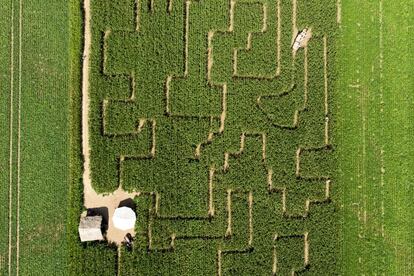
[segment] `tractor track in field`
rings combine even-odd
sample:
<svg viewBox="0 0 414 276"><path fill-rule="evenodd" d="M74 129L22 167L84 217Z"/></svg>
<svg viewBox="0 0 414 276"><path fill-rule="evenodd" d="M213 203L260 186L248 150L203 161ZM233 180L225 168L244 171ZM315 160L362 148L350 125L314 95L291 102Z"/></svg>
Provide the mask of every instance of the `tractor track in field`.
<svg viewBox="0 0 414 276"><path fill-rule="evenodd" d="M16 275L19 275L19 268L20 246L20 186L21 158L21 105L22 83L22 43L23 21L23 0L19 0L19 58L18 62L19 66L19 74L18 78L19 82L18 91L18 124L17 159L17 215L16 222L17 220L16 233Z"/></svg>
<svg viewBox="0 0 414 276"><path fill-rule="evenodd" d="M380 102L381 108L380 107L381 119L384 115L384 106L383 87L382 83L383 79L383 74L384 52L384 39L383 35L384 31L383 16L383 0L379 0L379 22L380 24L379 43L380 52L379 59L380 80L379 91ZM381 236L385 243L385 206L384 202L385 194L384 184L385 182L384 178L385 174L384 150L384 146L382 143L380 151L380 185L381 193L380 191L381 197L381 224L380 228ZM385 248L383 248L383 253L382 262L386 264L386 255ZM381 137L384 137L384 130L382 127L381 132Z"/></svg>
<svg viewBox="0 0 414 276"><path fill-rule="evenodd" d="M10 32L11 30L10 49L10 112L9 116L10 120L10 126L9 133L10 137L9 144L9 214L8 237L8 270L9 276L11 273L11 266L12 244L12 199L12 195L13 175L12 171L13 159L13 116L14 108L13 110L14 92L14 7L12 3L11 10L11 27Z"/></svg>
<svg viewBox="0 0 414 276"><path fill-rule="evenodd" d="M15 24L14 26L15 14L14 6L12 3L11 10L11 23L10 32L11 36L10 41L10 115L10 126L9 133L10 137L9 144L9 208L8 243L8 272L11 276L12 268L12 264L13 246L12 242L13 200L13 163L14 153L13 148L16 141L13 141L14 135L14 126L15 114L14 104L16 99L15 91L15 64L14 60L15 50ZM23 7L23 0L19 0L19 13L18 36L18 64L17 109L17 155L16 170L17 175L16 182L16 239L15 243L16 271L16 275L19 275L20 236L20 201L21 149L21 105L22 83L22 39L23 17L22 11Z"/></svg>

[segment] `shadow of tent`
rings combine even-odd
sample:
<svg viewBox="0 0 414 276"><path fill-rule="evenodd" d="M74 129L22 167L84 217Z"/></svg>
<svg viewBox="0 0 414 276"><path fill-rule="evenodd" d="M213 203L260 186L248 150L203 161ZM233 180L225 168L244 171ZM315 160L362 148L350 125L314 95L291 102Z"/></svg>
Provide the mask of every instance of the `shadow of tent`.
<svg viewBox="0 0 414 276"><path fill-rule="evenodd" d="M102 216L102 225L101 227L103 232L106 232L108 229L108 223L109 215L108 208L106 207L99 207L95 208L91 208L87 209L87 216Z"/></svg>
<svg viewBox="0 0 414 276"><path fill-rule="evenodd" d="M118 208L121 207L127 207L131 208L135 213L136 207L136 205L133 199L132 198L128 198L126 199L121 201L118 207Z"/></svg>

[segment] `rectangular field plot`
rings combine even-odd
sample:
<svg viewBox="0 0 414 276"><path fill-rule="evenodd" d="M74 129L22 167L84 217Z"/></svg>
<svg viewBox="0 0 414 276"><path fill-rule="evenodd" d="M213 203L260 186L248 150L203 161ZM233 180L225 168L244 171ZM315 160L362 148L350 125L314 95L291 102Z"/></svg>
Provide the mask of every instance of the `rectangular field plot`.
<svg viewBox="0 0 414 276"><path fill-rule="evenodd" d="M131 252L121 245L116 261L111 248L102 257L93 243L79 249L92 258L113 260L117 264L105 267L106 271L126 275L267 275L301 274L331 275L338 273L339 242L338 237L337 191L334 177L336 162L332 140L335 65L336 1L281 0L137 1L90 0L85 2L86 21L85 41L90 41L90 52L86 51L87 91L87 139L90 149L86 159L93 189L99 193L111 193L118 189L140 193L135 198L137 218L135 242ZM310 39L297 52L292 50L293 39L306 27Z"/></svg>
<svg viewBox="0 0 414 276"><path fill-rule="evenodd" d="M68 76L67 72L69 47L67 41L69 13L66 0L42 1L14 0L0 2L0 22L2 29L0 36L0 183L0 275L67 275L67 260L66 233L69 157L68 119L69 115Z"/></svg>
<svg viewBox="0 0 414 276"><path fill-rule="evenodd" d="M414 127L413 102L414 79L411 74L414 61L410 45L414 23L413 13L414 5L412 1L392 2L381 0L376 2L364 1L343 1L342 10L343 19L341 36L338 40L340 48L337 61L338 67L342 69L337 83L339 91L337 100L338 104L336 135L339 146L337 151L339 172L337 180L344 184L343 188L341 217L343 218L342 229L342 273L350 275L414 275L414 237L411 232L414 227L413 183L414 153L414 143L412 136ZM356 8L362 11L356 13Z"/></svg>

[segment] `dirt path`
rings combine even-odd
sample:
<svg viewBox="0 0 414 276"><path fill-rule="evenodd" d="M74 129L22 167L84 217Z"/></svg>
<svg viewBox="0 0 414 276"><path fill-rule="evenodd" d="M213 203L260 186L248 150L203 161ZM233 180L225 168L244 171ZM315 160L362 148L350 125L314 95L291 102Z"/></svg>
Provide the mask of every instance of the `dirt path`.
<svg viewBox="0 0 414 276"><path fill-rule="evenodd" d="M112 218L114 211L119 205L120 202L126 199L133 198L140 194L136 192L132 193L127 193L120 186L116 191L109 195L101 195L96 193L92 186L92 182L90 168L90 155L89 132L89 113L90 101L88 92L89 90L89 70L91 45L92 41L91 24L90 25L91 17L90 0L84 0L84 20L85 25L84 34L84 50L83 57L82 80L82 151L84 158L84 170L83 174L84 194L84 204L86 208L90 208L107 207L109 216L108 223L107 239L112 242L119 244L123 241L125 234L129 232L133 235L135 234L134 229L126 231L122 231L115 228L112 223Z"/></svg>
<svg viewBox="0 0 414 276"><path fill-rule="evenodd" d="M328 39L326 35L323 37L324 45L323 51L324 53L324 102L325 114L324 112L325 120L325 137L324 142L326 146L330 145L329 129L330 125L329 126L330 121L329 110L329 99L328 78Z"/></svg>
<svg viewBox="0 0 414 276"><path fill-rule="evenodd" d="M85 9L84 18L84 24L85 28L84 33L84 51L83 56L82 79L82 151L84 159L83 185L90 185L91 181L90 176L90 158L89 131L88 118L90 101L89 100L88 92L89 86L89 73L90 55L91 41L90 18L90 0L84 0L84 11Z"/></svg>
<svg viewBox="0 0 414 276"><path fill-rule="evenodd" d="M342 20L342 5L341 0L337 0L336 7L337 5L337 23L340 24Z"/></svg>

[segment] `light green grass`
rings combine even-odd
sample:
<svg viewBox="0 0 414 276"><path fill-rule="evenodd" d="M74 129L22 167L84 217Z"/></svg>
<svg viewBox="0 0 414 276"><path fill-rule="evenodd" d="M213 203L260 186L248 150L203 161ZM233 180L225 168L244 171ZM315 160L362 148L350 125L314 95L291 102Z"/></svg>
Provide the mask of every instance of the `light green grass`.
<svg viewBox="0 0 414 276"><path fill-rule="evenodd" d="M20 271L21 275L54 275L64 273L66 267L67 251L65 235L66 229L69 159L69 145L68 136L69 120L68 63L68 38L69 34L68 21L69 16L67 1L31 1L23 0L22 5L23 10L22 41L22 123L21 139L22 145L21 167L22 171L21 184L21 242Z"/></svg>
<svg viewBox="0 0 414 276"><path fill-rule="evenodd" d="M42 1L18 0L2 3L1 17L5 35L1 37L1 69L2 73L1 94L1 134L2 160L1 175L2 179L1 192L1 241L0 254L2 258L0 273L8 275L64 275L66 270L67 252L65 233L66 229L69 156L68 131L69 124L68 71L68 6L66 1ZM8 255L4 258L4 250L9 244L7 238L10 231L2 229L9 224L8 191L9 181L3 181L10 169L8 165L9 149L10 106L13 106L12 165L12 243L10 272L8 265ZM11 38L12 34L14 38L13 51L13 66L10 68ZM11 69L14 73L14 84L12 93L10 87L10 79ZM14 17L12 32L10 19L12 6Z"/></svg>
<svg viewBox="0 0 414 276"><path fill-rule="evenodd" d="M10 169L10 114L11 104L10 100L11 96L11 73L10 69L11 59L11 5L11 1L6 2L0 6L0 24L4 27L5 31L1 32L0 37L0 67L0 130L1 128L0 143L1 150L0 159L0 234L0 275L5 275L9 269L9 251L8 247L9 243L9 211ZM14 212L12 216L16 216ZM15 226L12 230L15 231Z"/></svg>
<svg viewBox="0 0 414 276"><path fill-rule="evenodd" d="M338 102L339 108L337 129L340 176L339 180L342 184L343 198L342 270L345 275L371 274L400 275L413 275L413 254L414 242L409 230L414 228L413 205L413 177L411 171L414 167L413 141L412 136L414 127L413 114L413 79L411 75L413 60L410 49L413 3L409 1L390 2L342 1L342 25L337 67L341 69L338 84Z"/></svg>
<svg viewBox="0 0 414 276"><path fill-rule="evenodd" d="M384 75L383 79L384 89L384 111L386 126L384 132L385 143L384 148L384 164L386 172L384 178L386 187L387 205L385 212L385 228L386 246L391 248L393 256L394 271L396 275L414 275L414 237L413 233L414 225L414 141L413 137L414 131L414 80L413 73L414 59L412 53L412 33L414 29L414 3L410 1L390 2L384 0L384 46L385 50L384 59Z"/></svg>

